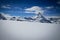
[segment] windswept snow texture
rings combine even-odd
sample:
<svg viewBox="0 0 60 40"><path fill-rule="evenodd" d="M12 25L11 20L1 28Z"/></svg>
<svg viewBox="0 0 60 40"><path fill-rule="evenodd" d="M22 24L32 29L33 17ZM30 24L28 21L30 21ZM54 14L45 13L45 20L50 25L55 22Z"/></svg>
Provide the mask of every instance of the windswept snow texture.
<svg viewBox="0 0 60 40"><path fill-rule="evenodd" d="M60 30L59 32L60 28L60 24L51 24L47 23L49 24L46 23L42 24L44 23L32 22L28 22L24 21L26 22L22 21L24 22L19 21L21 22L17 21L12 21L4 20L0 20L0 40L59 40L60 36L59 38L60 34Z"/></svg>

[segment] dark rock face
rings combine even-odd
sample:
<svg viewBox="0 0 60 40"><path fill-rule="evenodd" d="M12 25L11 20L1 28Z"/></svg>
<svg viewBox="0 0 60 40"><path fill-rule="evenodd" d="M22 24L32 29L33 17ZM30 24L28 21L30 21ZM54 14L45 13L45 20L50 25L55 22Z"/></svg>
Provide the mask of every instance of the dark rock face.
<svg viewBox="0 0 60 40"><path fill-rule="evenodd" d="M30 20L35 20L30 17L27 18L26 16L25 19Z"/></svg>
<svg viewBox="0 0 60 40"><path fill-rule="evenodd" d="M0 19L5 20L7 20L1 13L0 15Z"/></svg>
<svg viewBox="0 0 60 40"><path fill-rule="evenodd" d="M43 19L39 21L42 23L52 23L50 22L52 21Z"/></svg>
<svg viewBox="0 0 60 40"><path fill-rule="evenodd" d="M44 23L51 23L51 21L47 19L40 13L38 13L37 16L36 21L38 18L39 22ZM40 18L41 18L41 19L40 20Z"/></svg>
<svg viewBox="0 0 60 40"><path fill-rule="evenodd" d="M16 17L13 17L9 20L16 20Z"/></svg>

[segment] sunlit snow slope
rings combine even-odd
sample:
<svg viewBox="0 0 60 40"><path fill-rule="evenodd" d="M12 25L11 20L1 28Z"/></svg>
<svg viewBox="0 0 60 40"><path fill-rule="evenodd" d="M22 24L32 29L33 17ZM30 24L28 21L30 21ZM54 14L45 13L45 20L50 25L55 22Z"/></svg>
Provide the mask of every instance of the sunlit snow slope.
<svg viewBox="0 0 60 40"><path fill-rule="evenodd" d="M60 28L60 25L58 24L51 24L45 23L31 22L26 22L12 21L4 20L0 20L0 40L59 40L59 38L60 34L59 36L60 30L59 32Z"/></svg>

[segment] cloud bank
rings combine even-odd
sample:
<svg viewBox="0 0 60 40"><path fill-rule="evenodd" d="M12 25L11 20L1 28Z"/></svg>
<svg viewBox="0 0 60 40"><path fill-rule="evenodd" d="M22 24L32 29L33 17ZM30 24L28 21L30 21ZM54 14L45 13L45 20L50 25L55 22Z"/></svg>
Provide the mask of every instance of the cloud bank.
<svg viewBox="0 0 60 40"><path fill-rule="evenodd" d="M2 5L1 8L11 9L10 5Z"/></svg>
<svg viewBox="0 0 60 40"><path fill-rule="evenodd" d="M43 13L44 11L41 7L37 6L33 6L33 7L25 9L25 12L28 13L33 13L38 14L38 12Z"/></svg>

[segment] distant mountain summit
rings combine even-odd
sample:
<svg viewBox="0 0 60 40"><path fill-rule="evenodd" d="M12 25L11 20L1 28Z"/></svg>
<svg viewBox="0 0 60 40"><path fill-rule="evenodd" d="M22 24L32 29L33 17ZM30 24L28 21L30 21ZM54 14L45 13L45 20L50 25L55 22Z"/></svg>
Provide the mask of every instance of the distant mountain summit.
<svg viewBox="0 0 60 40"><path fill-rule="evenodd" d="M36 20L42 23L51 23L51 21L47 19L39 12L37 15Z"/></svg>

